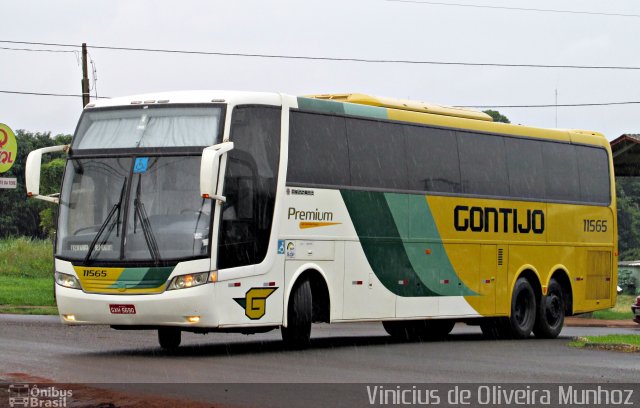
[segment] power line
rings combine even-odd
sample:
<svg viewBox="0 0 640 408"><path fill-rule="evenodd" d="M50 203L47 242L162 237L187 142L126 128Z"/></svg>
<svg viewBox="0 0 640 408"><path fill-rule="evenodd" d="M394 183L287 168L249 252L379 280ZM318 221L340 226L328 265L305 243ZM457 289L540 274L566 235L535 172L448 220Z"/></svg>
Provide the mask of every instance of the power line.
<svg viewBox="0 0 640 408"><path fill-rule="evenodd" d="M77 53L77 51L65 50L40 49L24 48L2 47L0 47L1 50L21 51L36 52L40 52L61 53Z"/></svg>
<svg viewBox="0 0 640 408"><path fill-rule="evenodd" d="M44 96L67 97L78 97L82 98L84 96L81 94L72 94L50 93L34 92L16 91L0 90L0 93L7 94L27 95L38 96ZM110 99L110 97L99 96L93 98L104 99Z"/></svg>
<svg viewBox="0 0 640 408"><path fill-rule="evenodd" d="M346 62L393 64L426 65L463 66L490 67L525 68L566 69L614 70L640 70L639 66L605 66L571 65L529 64L491 63L461 62L419 60L389 59L374 59L341 57L305 56L270 54L238 53L207 51L198 51L163 49L108 46L99 46L93 45L88 47L94 49L98 49L119 51L161 53L178 54L220 56L276 59ZM0 43L4 43L37 45L80 48L78 45L49 43L12 41L0 40Z"/></svg>
<svg viewBox="0 0 640 408"><path fill-rule="evenodd" d="M551 104L529 105L456 105L462 108L476 108L480 109L491 108L539 108L572 107L579 107L602 106L627 105L640 104L640 101L628 101L626 102L615 102L593 103L564 104Z"/></svg>
<svg viewBox="0 0 640 408"><path fill-rule="evenodd" d="M430 1L410 0L384 0L388 2L434 5L443 6L464 7L479 8L494 9L498 9L514 11L540 12L551 13L576 14L616 17L629 17L638 18L640 15L634 14L613 13L609 13L585 11L568 10L548 9L527 8L517 7L497 6L470 4L434 2Z"/></svg>

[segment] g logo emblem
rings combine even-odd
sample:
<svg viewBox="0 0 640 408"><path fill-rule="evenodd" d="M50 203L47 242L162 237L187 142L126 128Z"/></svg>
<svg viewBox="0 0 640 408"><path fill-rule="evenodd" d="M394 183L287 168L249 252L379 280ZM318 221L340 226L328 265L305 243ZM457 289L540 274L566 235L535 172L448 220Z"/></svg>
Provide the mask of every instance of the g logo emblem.
<svg viewBox="0 0 640 408"><path fill-rule="evenodd" d="M276 288L252 288L246 292L245 298L233 298L239 305L245 309L245 315L252 320L257 320L263 317L266 312L266 300L271 294L277 290L277 286Z"/></svg>

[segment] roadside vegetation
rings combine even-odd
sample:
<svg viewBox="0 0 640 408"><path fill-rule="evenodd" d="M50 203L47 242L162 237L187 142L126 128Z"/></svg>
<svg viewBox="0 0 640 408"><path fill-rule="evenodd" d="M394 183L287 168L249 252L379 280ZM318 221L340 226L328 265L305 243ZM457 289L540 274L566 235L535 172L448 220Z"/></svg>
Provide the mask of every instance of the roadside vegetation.
<svg viewBox="0 0 640 408"><path fill-rule="evenodd" d="M620 294L617 298L617 302L614 308L592 312L590 317L598 319L609 320L633 320L633 314L631 310L631 306L637 296L631 295Z"/></svg>
<svg viewBox="0 0 640 408"><path fill-rule="evenodd" d="M570 345L568 346L580 348L590 348L628 352L640 352L640 335L630 334L610 334L612 335L578 337L568 344Z"/></svg>
<svg viewBox="0 0 640 408"><path fill-rule="evenodd" d="M57 314L53 293L54 284L53 277L53 267L52 244L49 240L36 240L24 237L0 239L0 313L45 314Z"/></svg>

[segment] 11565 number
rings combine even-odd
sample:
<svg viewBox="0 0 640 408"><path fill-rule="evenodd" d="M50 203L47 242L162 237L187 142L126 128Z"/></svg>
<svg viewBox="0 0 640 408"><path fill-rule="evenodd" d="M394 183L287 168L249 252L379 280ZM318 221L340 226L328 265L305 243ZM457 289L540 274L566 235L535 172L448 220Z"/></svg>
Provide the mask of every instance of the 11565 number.
<svg viewBox="0 0 640 408"><path fill-rule="evenodd" d="M583 231L586 232L606 232L608 229L607 220L584 219L583 222Z"/></svg>

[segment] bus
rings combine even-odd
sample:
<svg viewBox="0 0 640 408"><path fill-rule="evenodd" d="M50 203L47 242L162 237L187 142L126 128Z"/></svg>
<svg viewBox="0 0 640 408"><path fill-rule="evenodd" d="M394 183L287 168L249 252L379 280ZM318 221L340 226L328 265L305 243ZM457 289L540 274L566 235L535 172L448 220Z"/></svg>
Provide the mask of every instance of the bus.
<svg viewBox="0 0 640 408"><path fill-rule="evenodd" d="M605 136L591 131L547 129L493 122L485 112L357 94L295 96L273 93L189 91L100 100L85 107L70 145L31 151L26 166L27 195L59 204L55 245L55 294L61 321L68 325L103 324L116 329L157 330L160 347L173 350L180 345L182 332L225 332L258 333L280 328L284 342L293 349L309 346L312 323L381 322L388 334L404 340L446 337L457 321L478 326L490 338L557 337L567 316L613 307L616 301L617 229L614 178L611 150ZM65 151L67 156L61 192L53 196L39 195L41 154Z"/></svg>

